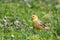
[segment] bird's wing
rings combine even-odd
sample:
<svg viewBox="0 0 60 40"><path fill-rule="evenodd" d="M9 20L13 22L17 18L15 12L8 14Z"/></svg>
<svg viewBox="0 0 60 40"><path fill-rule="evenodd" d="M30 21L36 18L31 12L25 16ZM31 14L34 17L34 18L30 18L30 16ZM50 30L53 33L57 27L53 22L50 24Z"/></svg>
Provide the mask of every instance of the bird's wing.
<svg viewBox="0 0 60 40"><path fill-rule="evenodd" d="M40 26L44 27L43 28L47 27L44 22L40 21L39 22Z"/></svg>

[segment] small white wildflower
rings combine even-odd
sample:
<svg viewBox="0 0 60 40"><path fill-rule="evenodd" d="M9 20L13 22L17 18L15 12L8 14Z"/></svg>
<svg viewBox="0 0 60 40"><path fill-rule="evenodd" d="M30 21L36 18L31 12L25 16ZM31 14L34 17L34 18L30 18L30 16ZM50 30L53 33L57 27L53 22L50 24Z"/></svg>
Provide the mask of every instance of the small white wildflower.
<svg viewBox="0 0 60 40"><path fill-rule="evenodd" d="M12 33L11 37L14 38L14 35Z"/></svg>
<svg viewBox="0 0 60 40"><path fill-rule="evenodd" d="M4 16L6 17L2 18L6 20L7 18L7 16Z"/></svg>
<svg viewBox="0 0 60 40"><path fill-rule="evenodd" d="M17 26L19 25L19 21L17 20L13 23Z"/></svg>
<svg viewBox="0 0 60 40"><path fill-rule="evenodd" d="M3 19L3 24L6 25L7 25L7 23L6 19Z"/></svg>

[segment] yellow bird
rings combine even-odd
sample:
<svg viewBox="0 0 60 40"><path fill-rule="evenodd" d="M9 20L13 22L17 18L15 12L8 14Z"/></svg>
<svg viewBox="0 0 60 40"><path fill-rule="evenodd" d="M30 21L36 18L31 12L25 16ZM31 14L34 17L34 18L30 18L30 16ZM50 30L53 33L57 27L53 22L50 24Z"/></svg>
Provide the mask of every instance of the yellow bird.
<svg viewBox="0 0 60 40"><path fill-rule="evenodd" d="M45 24L44 22L40 21L36 15L32 15L32 19L33 27L39 29L49 29Z"/></svg>

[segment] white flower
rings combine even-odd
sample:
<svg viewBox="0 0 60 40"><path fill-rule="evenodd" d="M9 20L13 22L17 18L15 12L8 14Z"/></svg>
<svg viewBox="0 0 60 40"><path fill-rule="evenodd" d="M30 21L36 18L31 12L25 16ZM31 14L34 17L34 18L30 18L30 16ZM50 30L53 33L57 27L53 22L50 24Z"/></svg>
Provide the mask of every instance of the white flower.
<svg viewBox="0 0 60 40"><path fill-rule="evenodd" d="M7 23L6 19L3 19L3 24L6 25L7 25Z"/></svg>
<svg viewBox="0 0 60 40"><path fill-rule="evenodd" d="M11 37L14 38L14 35L12 33Z"/></svg>
<svg viewBox="0 0 60 40"><path fill-rule="evenodd" d="M13 23L17 26L19 25L19 21L17 20Z"/></svg>

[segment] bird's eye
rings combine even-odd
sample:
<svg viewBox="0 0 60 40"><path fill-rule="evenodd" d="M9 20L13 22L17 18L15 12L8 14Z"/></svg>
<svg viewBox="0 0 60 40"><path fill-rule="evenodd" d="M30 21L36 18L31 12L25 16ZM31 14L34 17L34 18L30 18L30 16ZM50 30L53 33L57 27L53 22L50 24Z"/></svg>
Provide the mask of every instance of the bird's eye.
<svg viewBox="0 0 60 40"><path fill-rule="evenodd" d="M33 17L34 17L34 16L33 15Z"/></svg>

